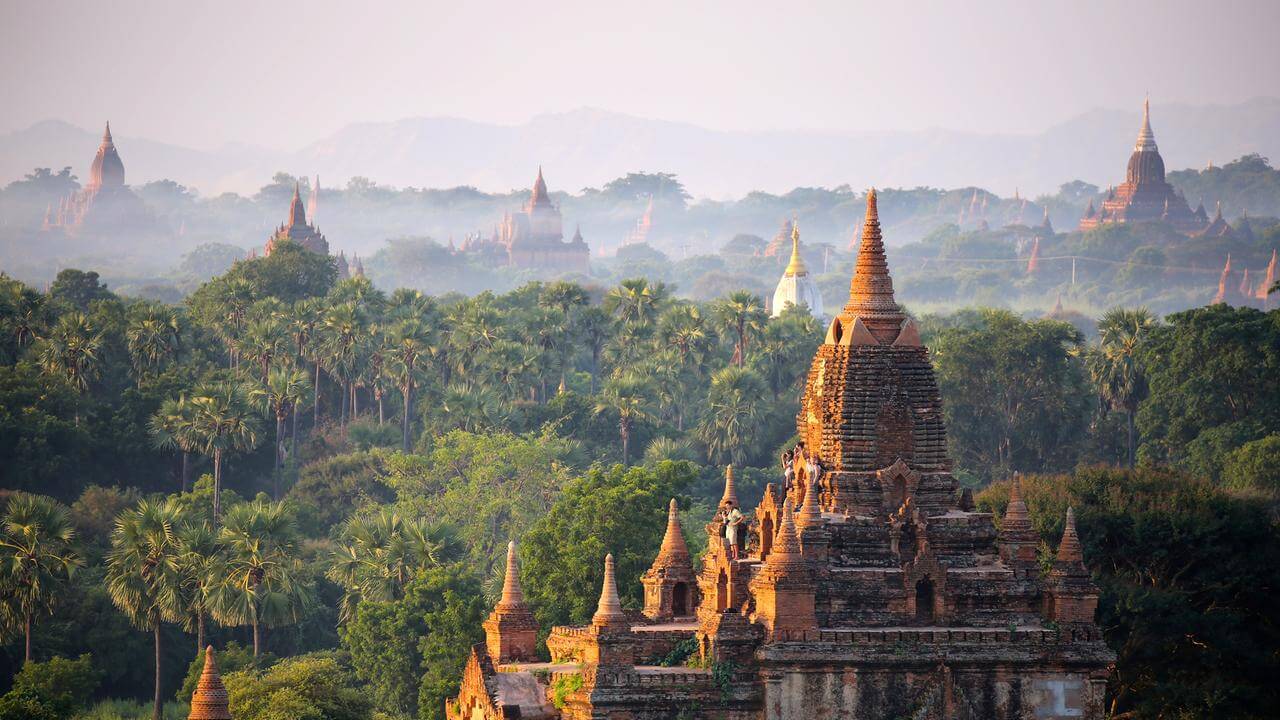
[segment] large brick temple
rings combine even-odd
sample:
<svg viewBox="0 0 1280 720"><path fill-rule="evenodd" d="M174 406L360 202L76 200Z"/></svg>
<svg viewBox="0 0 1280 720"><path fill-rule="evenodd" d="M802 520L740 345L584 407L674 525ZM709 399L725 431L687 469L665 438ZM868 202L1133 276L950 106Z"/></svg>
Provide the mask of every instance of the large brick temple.
<svg viewBox="0 0 1280 720"><path fill-rule="evenodd" d="M1202 205L1195 211L1191 210L1185 198L1166 180L1164 163L1151 128L1149 100L1144 103L1142 125L1126 168L1125 182L1110 189L1100 209L1091 202L1079 224L1079 230L1087 230L1111 223L1160 222L1167 223L1180 233L1190 235L1203 233L1209 221Z"/></svg>
<svg viewBox="0 0 1280 720"><path fill-rule="evenodd" d="M608 556L598 609L587 627L552 627L546 641L549 657L539 656L537 623L521 594L515 545L510 546L504 593L484 627L487 642L472 648L459 695L447 705L453 719L542 718L635 720L678 717L731 719L924 718L979 720L1101 719L1108 672L1114 660L1094 620L1099 592L1083 562L1073 514L1068 510L1063 538L1044 566L1038 556L1039 542L1016 484L999 530L991 513L978 512L952 476L938 385L917 329L896 304L872 190L848 302L830 324L810 370L796 425L806 449L790 482L771 483L739 528L736 558L724 540L724 518L739 505L730 468L717 519L708 524L709 548L696 571L682 534L675 500L671 504L666 535L651 569L637 580L644 585L644 611L627 611L620 605L612 558ZM681 666L664 666L677 647L697 648Z"/></svg>
<svg viewBox="0 0 1280 720"><path fill-rule="evenodd" d="M125 168L114 142L109 122L105 127L99 147L91 164L87 183L83 188L64 197L57 205L47 208L42 228L46 232L59 232L69 236L94 237L104 236L111 237L127 233L152 235L159 231L155 218L140 199L125 183Z"/></svg>

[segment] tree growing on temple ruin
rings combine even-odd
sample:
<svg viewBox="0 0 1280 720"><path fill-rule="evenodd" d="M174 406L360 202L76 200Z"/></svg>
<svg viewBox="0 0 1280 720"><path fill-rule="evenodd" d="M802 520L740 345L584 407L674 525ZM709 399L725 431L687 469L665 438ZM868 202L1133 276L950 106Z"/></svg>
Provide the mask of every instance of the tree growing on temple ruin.
<svg viewBox="0 0 1280 720"><path fill-rule="evenodd" d="M24 662L31 662L33 655L32 631L38 615L51 613L61 588L83 563L76 546L76 531L66 507L51 498L19 492L10 498L0 519L0 628L7 634L15 631L24 637Z"/></svg>

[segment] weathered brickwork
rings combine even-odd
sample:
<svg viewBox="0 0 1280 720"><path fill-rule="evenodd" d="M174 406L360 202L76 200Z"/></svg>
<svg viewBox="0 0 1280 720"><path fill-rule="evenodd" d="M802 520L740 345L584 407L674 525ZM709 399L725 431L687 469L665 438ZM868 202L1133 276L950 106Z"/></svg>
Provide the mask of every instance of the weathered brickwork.
<svg viewBox="0 0 1280 720"><path fill-rule="evenodd" d="M725 540L726 523L740 510L731 467L717 516L706 526L708 549L695 575L672 502L665 539L652 568L644 574L645 614L624 611L618 601L612 558L607 558L599 607L589 627L552 629L547 641L550 663L491 661L508 646L492 641L473 652L458 700L450 704L451 718L544 717L541 713L572 720L688 717L769 720L920 718L977 720L1102 719L1107 676L1114 659L1094 621L1099 592L1086 568L1072 511L1050 572L1041 575L1038 546L1017 481L999 534L990 514L975 512L971 495L959 491L948 457L941 402L929 359L916 328L895 304L872 191L848 305L832 322L810 372L796 426L804 445L779 483L769 483L760 503L739 526L736 554ZM656 666L691 638L697 641L690 668ZM528 701L526 695L554 696L560 687L561 708ZM516 573L513 554L507 575Z"/></svg>

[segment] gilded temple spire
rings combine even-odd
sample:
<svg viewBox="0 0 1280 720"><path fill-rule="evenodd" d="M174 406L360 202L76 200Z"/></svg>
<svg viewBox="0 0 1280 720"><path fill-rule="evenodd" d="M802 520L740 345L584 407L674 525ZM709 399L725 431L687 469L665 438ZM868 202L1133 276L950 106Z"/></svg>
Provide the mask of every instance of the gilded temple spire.
<svg viewBox="0 0 1280 720"><path fill-rule="evenodd" d="M793 222L791 232L792 248L790 260L783 275L793 277L807 275L808 272L800 253L800 237L798 227L798 223Z"/></svg>

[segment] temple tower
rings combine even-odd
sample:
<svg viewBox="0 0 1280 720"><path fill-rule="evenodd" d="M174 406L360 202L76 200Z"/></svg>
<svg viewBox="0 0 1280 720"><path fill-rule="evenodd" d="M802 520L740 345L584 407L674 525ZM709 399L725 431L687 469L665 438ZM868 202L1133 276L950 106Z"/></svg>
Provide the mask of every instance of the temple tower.
<svg viewBox="0 0 1280 720"><path fill-rule="evenodd" d="M1045 595L1044 615L1046 620L1064 624L1093 624L1098 604L1098 590L1083 562L1082 549L1078 536L1073 508L1068 508L1064 531L1050 575Z"/></svg>
<svg viewBox="0 0 1280 720"><path fill-rule="evenodd" d="M755 614L751 620L763 625L769 638L793 632L802 632L816 627L814 578L812 569L804 554L797 531L792 507L789 500L784 506L782 519L775 546L762 567L749 585L755 600Z"/></svg>
<svg viewBox="0 0 1280 720"><path fill-rule="evenodd" d="M585 663L603 666L625 666L634 664L634 640L631 636L631 623L621 605L616 584L614 559L611 553L605 557L604 576L600 598L589 629L591 640L586 646L583 659Z"/></svg>
<svg viewBox="0 0 1280 720"><path fill-rule="evenodd" d="M788 304L798 307L805 305L812 316L821 318L824 312L821 295L800 254L800 239L798 225L793 224L791 230L791 253L790 260L776 287L772 300L771 316L779 317Z"/></svg>
<svg viewBox="0 0 1280 720"><path fill-rule="evenodd" d="M1039 539L1031 523L1028 509L1022 497L1020 477L1015 476L1011 488L1009 501L999 535L999 550L1002 560L1013 568L1024 571L1036 565Z"/></svg>
<svg viewBox="0 0 1280 720"><path fill-rule="evenodd" d="M679 519L677 503L674 498L670 501L667 526L660 550L651 567L641 578L645 593L645 603L644 614L652 620L669 619L694 615L696 578Z"/></svg>
<svg viewBox="0 0 1280 720"><path fill-rule="evenodd" d="M536 660L538 624L524 601L520 584L515 541L511 541L508 546L505 577L501 599L483 625L486 637L486 646L490 657L498 664Z"/></svg>
<svg viewBox="0 0 1280 720"><path fill-rule="evenodd" d="M191 707L188 720L233 720L229 707L228 693L218 672L212 646L208 646L205 650L204 666L195 691L191 700Z"/></svg>

